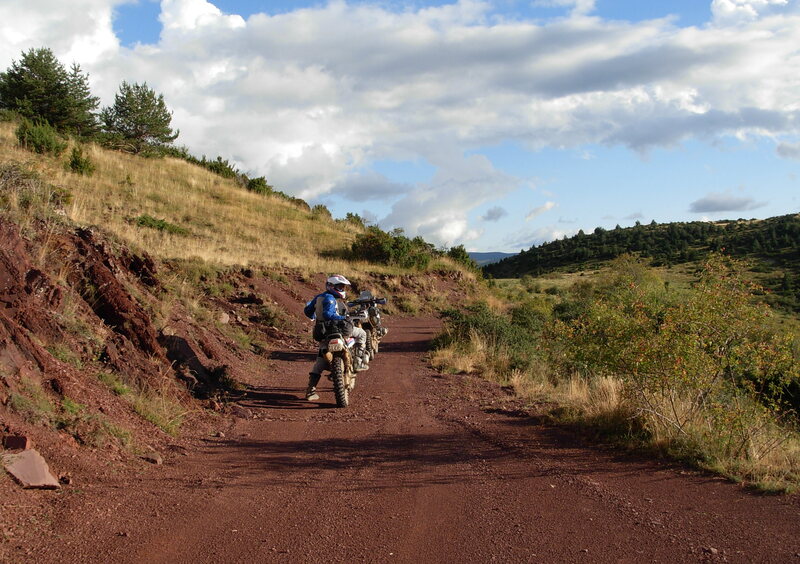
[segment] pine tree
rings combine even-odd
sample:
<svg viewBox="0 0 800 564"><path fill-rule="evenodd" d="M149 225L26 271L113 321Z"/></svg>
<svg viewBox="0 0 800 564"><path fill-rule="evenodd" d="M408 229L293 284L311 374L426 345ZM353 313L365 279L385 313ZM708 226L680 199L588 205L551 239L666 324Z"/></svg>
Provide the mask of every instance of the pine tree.
<svg viewBox="0 0 800 564"><path fill-rule="evenodd" d="M110 136L110 144L128 152L139 153L149 148L171 143L178 137L180 131L173 131L170 126L172 115L167 108L162 94L157 94L145 84L131 84L123 81L116 96L113 106L102 108L101 117L105 130Z"/></svg>
<svg viewBox="0 0 800 564"><path fill-rule="evenodd" d="M49 48L39 48L24 52L19 62L13 60L10 68L0 75L0 107L18 112L23 116L32 120L39 118L46 120L49 124L58 129L63 129L70 116L70 96L67 72L64 67L56 58Z"/></svg>
<svg viewBox="0 0 800 564"><path fill-rule="evenodd" d="M68 129L83 137L90 137L99 132L99 125L96 114L99 103L99 98L91 94L88 82L88 75L83 74L78 64L73 63L68 76L69 97L72 107Z"/></svg>

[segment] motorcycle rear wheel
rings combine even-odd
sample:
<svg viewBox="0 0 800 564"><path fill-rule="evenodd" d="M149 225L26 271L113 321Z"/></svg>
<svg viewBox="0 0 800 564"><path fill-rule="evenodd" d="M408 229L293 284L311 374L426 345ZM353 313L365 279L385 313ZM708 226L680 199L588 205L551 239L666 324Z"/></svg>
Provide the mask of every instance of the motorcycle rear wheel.
<svg viewBox="0 0 800 564"><path fill-rule="evenodd" d="M335 356L332 362L331 371L331 375L337 407L343 408L349 406L349 391L345 383L345 367L343 358L340 356Z"/></svg>

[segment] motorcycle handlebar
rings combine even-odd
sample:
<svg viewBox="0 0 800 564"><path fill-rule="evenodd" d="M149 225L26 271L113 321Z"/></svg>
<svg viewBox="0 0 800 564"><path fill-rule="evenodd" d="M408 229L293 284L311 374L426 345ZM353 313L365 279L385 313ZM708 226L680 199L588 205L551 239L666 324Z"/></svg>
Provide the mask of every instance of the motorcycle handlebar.
<svg viewBox="0 0 800 564"><path fill-rule="evenodd" d="M387 298L375 298L368 300L358 300L347 302L348 307L354 307L360 305L384 305L388 302Z"/></svg>

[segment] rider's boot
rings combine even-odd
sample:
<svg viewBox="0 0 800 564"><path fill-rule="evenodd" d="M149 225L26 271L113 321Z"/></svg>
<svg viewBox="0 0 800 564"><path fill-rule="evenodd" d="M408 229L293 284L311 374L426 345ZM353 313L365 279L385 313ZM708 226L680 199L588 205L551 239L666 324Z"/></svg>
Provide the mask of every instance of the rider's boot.
<svg viewBox="0 0 800 564"><path fill-rule="evenodd" d="M310 373L309 376L308 386L306 392L305 398L309 401L314 401L319 399L319 396L316 391L316 387L319 382L321 376L320 374Z"/></svg>

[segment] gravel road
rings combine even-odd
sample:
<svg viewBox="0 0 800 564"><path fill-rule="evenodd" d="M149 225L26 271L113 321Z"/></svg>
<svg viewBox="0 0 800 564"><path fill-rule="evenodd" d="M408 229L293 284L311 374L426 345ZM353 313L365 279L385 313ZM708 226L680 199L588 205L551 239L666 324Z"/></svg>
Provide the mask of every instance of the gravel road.
<svg viewBox="0 0 800 564"><path fill-rule="evenodd" d="M549 427L520 412L514 399L500 388L467 376L439 375L427 367L425 353L439 322L431 318L391 319L392 326L370 371L361 375L348 409L335 409L331 385L323 379L321 399L313 404L300 399L312 355L288 353L273 356L274 372L240 402L253 417L221 420L219 434L202 434L164 453L164 465L142 465L137 473L112 475L61 505L50 524L54 534L19 560L40 562L191 563L285 562L510 563L537 562L800 562L800 505L796 496L759 496L718 478L672 465L584 443L566 431Z"/></svg>

